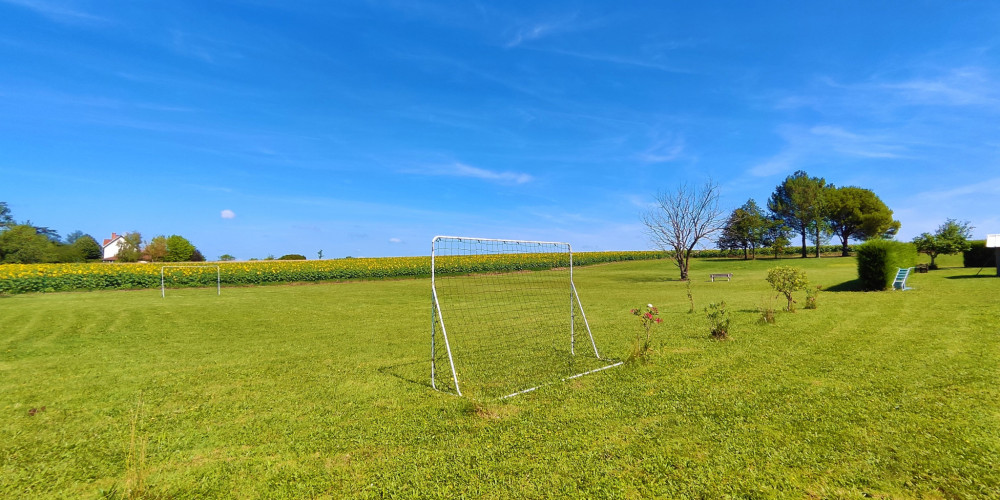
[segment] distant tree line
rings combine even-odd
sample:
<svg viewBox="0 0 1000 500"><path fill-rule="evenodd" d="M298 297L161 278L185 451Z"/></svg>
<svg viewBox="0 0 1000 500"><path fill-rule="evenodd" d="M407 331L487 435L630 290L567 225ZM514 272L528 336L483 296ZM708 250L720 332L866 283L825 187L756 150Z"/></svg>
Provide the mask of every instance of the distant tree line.
<svg viewBox="0 0 1000 500"><path fill-rule="evenodd" d="M0 264L9 263L64 263L94 261L102 259L103 255L102 247L95 238L78 230L68 234L65 238L61 238L57 231L50 228L33 224L30 220L19 223L15 220L7 203L0 201ZM155 237L145 245L139 232L124 234L122 246L117 260L121 262L136 262L140 260L158 262L205 261L204 256L186 239L177 235Z"/></svg>
<svg viewBox="0 0 1000 500"><path fill-rule="evenodd" d="M842 255L849 256L849 241L892 237L899 231L900 223L893 219L893 212L870 190L852 186L838 187L821 178L813 177L800 170L789 176L775 188L766 205L766 211L751 199L727 216L718 206L719 185L710 180L698 189L683 185L674 192L661 192L656 197L656 206L642 215L642 221L652 242L660 249L669 252L680 271L680 280L687 280L690 258L699 241L707 240L717 233L716 243L721 250L741 250L747 259L755 259L759 248L769 248L776 257L783 254L793 234L801 236L801 257L807 257L808 240L812 240L819 258L823 244L834 234L840 237Z"/></svg>
<svg viewBox="0 0 1000 500"><path fill-rule="evenodd" d="M851 186L838 187L819 177L812 177L800 170L789 176L775 188L767 203L767 212L752 199L733 211L721 226L717 244L720 249L744 251L744 258L754 259L759 248L771 248L776 256L790 243L789 238L795 234L801 238L801 257L807 257L808 242L812 242L819 258L821 246L834 235L839 237L842 255L849 256L849 240L865 241L875 238L892 238L900 229L900 222L893 219L893 213L875 193L867 189Z"/></svg>

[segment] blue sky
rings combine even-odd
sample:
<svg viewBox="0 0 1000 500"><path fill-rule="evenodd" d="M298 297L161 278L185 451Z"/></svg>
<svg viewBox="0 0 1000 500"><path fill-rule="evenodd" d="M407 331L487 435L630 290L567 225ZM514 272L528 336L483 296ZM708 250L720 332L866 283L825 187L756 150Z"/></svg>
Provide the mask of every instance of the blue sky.
<svg viewBox="0 0 1000 500"><path fill-rule="evenodd" d="M0 200L9 203L15 217L67 233L79 229L102 240L113 231L187 236L211 260L226 252L242 259L289 253L330 257L428 254L431 237L440 234L568 241L578 250L650 249L638 218L659 190L716 179L727 210L752 198L762 205L778 183L799 168L834 184L871 188L895 211L904 241L951 218L971 221L977 238L1000 231L1000 4L989 2L453 2L381 1L353 2L0 0Z"/></svg>

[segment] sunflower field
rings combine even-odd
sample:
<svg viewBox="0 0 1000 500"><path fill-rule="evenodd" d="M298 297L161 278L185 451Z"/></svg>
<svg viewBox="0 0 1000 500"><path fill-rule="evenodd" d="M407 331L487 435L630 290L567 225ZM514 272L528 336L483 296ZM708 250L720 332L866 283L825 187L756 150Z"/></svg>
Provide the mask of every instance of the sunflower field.
<svg viewBox="0 0 1000 500"><path fill-rule="evenodd" d="M169 287L212 286L216 284L216 264L222 284L240 286L276 283L388 279L430 276L432 259L424 257L352 258L308 261L285 261L273 260L213 263L205 266L193 264L188 267L165 267L162 263L113 264L103 263L68 264L0 264L0 294L88 290L158 288L161 283L161 271L165 282ZM539 270L568 266L566 254L538 254L447 257L437 259L439 272L450 274ZM664 251L612 251L608 252L582 252L573 254L573 262L576 266L619 261L660 259L668 256Z"/></svg>

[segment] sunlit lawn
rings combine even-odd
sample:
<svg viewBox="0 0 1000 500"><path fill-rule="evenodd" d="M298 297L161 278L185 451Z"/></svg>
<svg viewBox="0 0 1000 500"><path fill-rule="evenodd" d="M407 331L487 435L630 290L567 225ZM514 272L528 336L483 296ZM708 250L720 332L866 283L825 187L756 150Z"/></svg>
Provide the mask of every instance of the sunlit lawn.
<svg viewBox="0 0 1000 500"><path fill-rule="evenodd" d="M812 281L830 290L819 295L819 309L794 312L778 314L776 325L759 325L757 308L774 299L763 276L776 261L698 260L693 265L691 291L697 312L690 315L686 288L669 261L632 262L577 268L576 283L599 346L608 356L626 357L639 324L629 309L653 302L663 315L651 359L542 389L507 401L473 401L433 391L429 386L430 295L428 279L246 288L169 290L164 300L158 290L20 295L0 299L0 497L275 497L414 496L511 498L518 497L834 497L939 498L1000 497L1000 280L988 270L952 268L912 276L910 292L851 292L856 263L851 257L779 261L804 268ZM732 317L730 342L710 341L703 307L724 300ZM733 282L708 282L710 272L733 272ZM959 258L946 258L943 266L959 266Z"/></svg>

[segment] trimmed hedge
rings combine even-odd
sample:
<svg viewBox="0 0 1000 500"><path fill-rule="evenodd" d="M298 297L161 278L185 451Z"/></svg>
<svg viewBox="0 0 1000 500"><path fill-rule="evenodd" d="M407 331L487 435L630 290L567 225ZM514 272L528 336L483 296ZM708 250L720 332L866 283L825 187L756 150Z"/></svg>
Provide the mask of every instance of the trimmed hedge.
<svg viewBox="0 0 1000 500"><path fill-rule="evenodd" d="M858 276L864 291L874 291L885 290L890 287L899 268L906 268L913 267L917 261L917 250L914 244L885 240L872 240L856 247L857 253Z"/></svg>
<svg viewBox="0 0 1000 500"><path fill-rule="evenodd" d="M963 266L969 268L973 268L996 267L997 263L995 253L997 249L991 248L986 248L986 240L975 240L970 242L971 249L963 252Z"/></svg>

